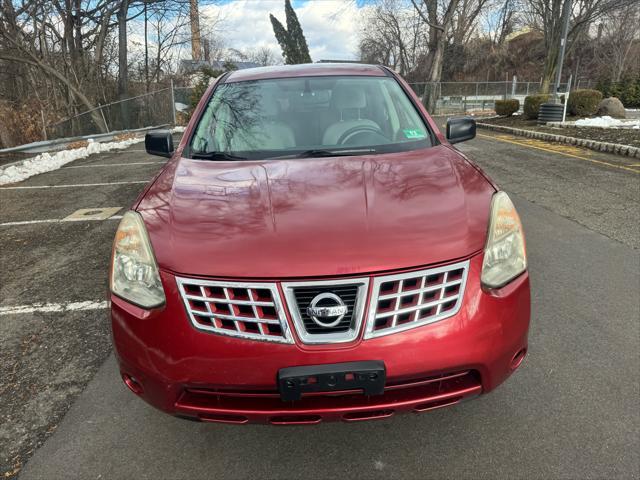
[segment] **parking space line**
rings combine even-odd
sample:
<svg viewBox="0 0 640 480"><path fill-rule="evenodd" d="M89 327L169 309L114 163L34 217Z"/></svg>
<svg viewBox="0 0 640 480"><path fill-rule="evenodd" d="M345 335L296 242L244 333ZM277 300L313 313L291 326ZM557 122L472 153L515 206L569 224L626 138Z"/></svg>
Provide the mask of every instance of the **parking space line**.
<svg viewBox="0 0 640 480"><path fill-rule="evenodd" d="M39 220L19 221L0 223L0 227L15 226L49 223L67 223L72 222L91 221L114 220L118 220L122 219L122 215L114 215L110 217L105 219L88 218L78 219L43 219Z"/></svg>
<svg viewBox="0 0 640 480"><path fill-rule="evenodd" d="M79 165L63 167L63 169L89 168L96 167L105 167L120 166L143 165L149 165L162 164L167 163L162 161L152 161L150 162L133 162L123 163L101 164L93 164Z"/></svg>
<svg viewBox="0 0 640 480"><path fill-rule="evenodd" d="M17 314L43 313L56 312L82 311L91 310L98 310L105 309L109 306L107 301L84 301L80 302L52 303L38 303L27 305L21 305L4 307L0 307L0 316L6 315Z"/></svg>
<svg viewBox="0 0 640 480"><path fill-rule="evenodd" d="M79 188L84 187L105 186L116 185L139 184L147 184L151 180L143 180L139 181L131 181L111 182L99 183L77 184L48 185L36 186L22 186L4 187L0 187L0 190L10 190L33 189L40 189L63 188Z"/></svg>
<svg viewBox="0 0 640 480"><path fill-rule="evenodd" d="M629 171L637 174L640 173L639 171L629 167L615 164L612 163L585 157L577 155L556 149L544 147L539 145L532 145L523 141L518 141L492 135L478 134L476 135L480 137L494 140L513 144L534 149L536 149L573 158L598 164L618 169Z"/></svg>

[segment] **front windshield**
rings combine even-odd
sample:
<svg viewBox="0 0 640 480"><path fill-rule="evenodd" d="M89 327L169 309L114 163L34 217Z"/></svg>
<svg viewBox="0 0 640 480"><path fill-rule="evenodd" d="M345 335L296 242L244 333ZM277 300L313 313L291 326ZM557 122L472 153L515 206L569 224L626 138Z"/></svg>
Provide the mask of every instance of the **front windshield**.
<svg viewBox="0 0 640 480"><path fill-rule="evenodd" d="M405 93L395 79L387 77L333 76L272 79L224 84L217 87L198 125L191 142L191 154L193 158L217 158L212 154L226 154L227 158L248 158L255 159L303 156L386 153L424 148L431 145L431 139L426 125Z"/></svg>

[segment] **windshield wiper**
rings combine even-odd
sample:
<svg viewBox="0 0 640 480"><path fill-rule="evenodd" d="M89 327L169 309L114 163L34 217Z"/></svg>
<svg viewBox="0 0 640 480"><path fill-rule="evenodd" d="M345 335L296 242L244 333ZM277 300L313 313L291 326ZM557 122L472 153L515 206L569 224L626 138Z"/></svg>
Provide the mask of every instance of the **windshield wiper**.
<svg viewBox="0 0 640 480"><path fill-rule="evenodd" d="M223 152L193 152L191 156L192 159L218 160L247 160L247 158L245 157L235 155Z"/></svg>
<svg viewBox="0 0 640 480"><path fill-rule="evenodd" d="M344 149L340 150L314 149L307 150L299 153L284 156L270 157L273 158L283 159L290 158L302 158L325 157L350 156L366 154L375 153L376 149L366 148L361 149Z"/></svg>

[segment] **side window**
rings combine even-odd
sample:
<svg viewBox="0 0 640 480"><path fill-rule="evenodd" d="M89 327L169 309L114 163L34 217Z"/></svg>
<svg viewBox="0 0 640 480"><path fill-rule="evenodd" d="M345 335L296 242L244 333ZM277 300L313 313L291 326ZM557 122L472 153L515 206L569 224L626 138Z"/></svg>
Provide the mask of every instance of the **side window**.
<svg viewBox="0 0 640 480"><path fill-rule="evenodd" d="M412 141L429 139L429 134L424 122L405 93L394 80L389 86L389 94L396 111L399 128L396 138L400 141Z"/></svg>
<svg viewBox="0 0 640 480"><path fill-rule="evenodd" d="M213 102L210 102L207 107L200 121L198 128L197 128L192 141L192 147L195 151L202 152L206 151L210 142L209 138L210 138L211 127L213 122L213 115L214 111L213 106Z"/></svg>
<svg viewBox="0 0 640 480"><path fill-rule="evenodd" d="M389 90L389 83L382 84L382 92L384 99L385 108L385 112L388 118L389 124L391 131L392 138L397 139L400 133L400 122L398 110L396 106L396 103L392 100L392 96Z"/></svg>

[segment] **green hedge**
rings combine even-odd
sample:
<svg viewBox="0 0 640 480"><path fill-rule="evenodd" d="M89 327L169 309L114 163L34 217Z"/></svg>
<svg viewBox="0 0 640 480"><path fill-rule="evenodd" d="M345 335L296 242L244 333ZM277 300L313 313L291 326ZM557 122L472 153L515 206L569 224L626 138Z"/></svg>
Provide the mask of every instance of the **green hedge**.
<svg viewBox="0 0 640 480"><path fill-rule="evenodd" d="M588 116L593 115L597 112L598 106L603 97L602 93L599 90L585 89L575 90L570 93L567 105L567 110L571 115L584 116Z"/></svg>
<svg viewBox="0 0 640 480"><path fill-rule="evenodd" d="M540 95L533 95L525 97L523 109L524 117L531 120L538 118L538 114L541 104L547 102L551 96L544 94Z"/></svg>
<svg viewBox="0 0 640 480"><path fill-rule="evenodd" d="M609 80L600 80L597 84L595 88L601 92L604 98L613 97L617 97L623 104L627 108L640 108L640 76L635 77L628 77L624 78L619 82L612 82Z"/></svg>
<svg viewBox="0 0 640 480"><path fill-rule="evenodd" d="M495 100L495 108L496 114L501 116L508 117L512 115L519 110L520 104L518 99L509 99L505 100Z"/></svg>

